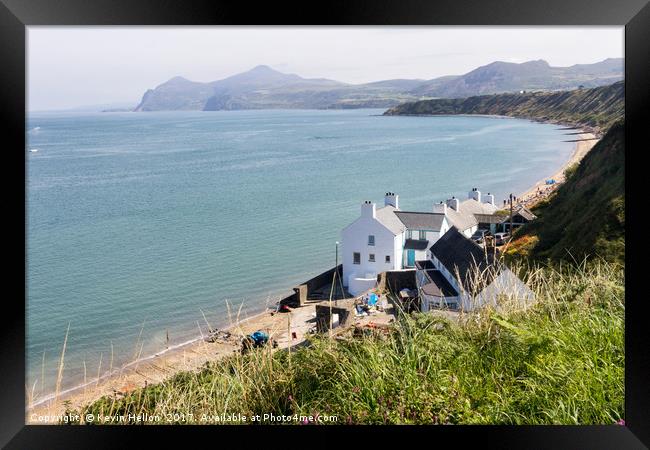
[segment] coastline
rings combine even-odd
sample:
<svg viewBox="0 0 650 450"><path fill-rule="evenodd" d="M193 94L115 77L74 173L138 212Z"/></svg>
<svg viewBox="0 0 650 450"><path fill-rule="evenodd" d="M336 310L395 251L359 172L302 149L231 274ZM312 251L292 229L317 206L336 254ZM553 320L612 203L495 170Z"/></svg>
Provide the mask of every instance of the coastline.
<svg viewBox="0 0 650 450"><path fill-rule="evenodd" d="M290 340L287 330L287 314L272 314L268 309L237 321L219 330L233 334L231 340L222 339L212 342L206 342L203 335L178 344L157 353L132 361L96 378L60 392L56 400L53 393L39 399L34 403L29 402L26 412L26 424L51 423L35 420L32 416L49 416L63 414L67 407L65 403L69 402L70 409L80 408L104 396L119 396L152 383L158 383L181 371L196 370L208 362L215 361L239 351L240 337L262 328L277 340L280 348L284 348L300 343L311 325L306 325L311 318L312 308L300 308L291 313L292 331L297 331L298 340ZM523 201L524 205L529 206L551 194L564 180L563 172L574 163L579 162L598 141L596 134L579 129L575 129L582 133L572 136L578 139L594 139L578 141L569 159L552 175L538 181L519 196ZM555 178L556 184L546 187L545 180L549 178ZM509 116L488 116L496 118L517 118ZM544 192L538 193L538 189L544 188Z"/></svg>
<svg viewBox="0 0 650 450"><path fill-rule="evenodd" d="M533 122L551 124L575 130L580 134L574 134L577 140L573 152L568 160L553 174L537 181L529 188L518 195L517 198L521 200L519 204L529 208L538 202L546 198L560 186L565 180L564 174L565 170L574 164L579 163L582 159L596 144L602 137L602 130L596 127L590 127L574 123L563 122L555 120L543 120L532 117L490 114L408 114L404 113L398 114L387 114L385 113L381 116L394 117L404 116L409 117L438 117L451 116L484 117L499 119L520 119L529 120ZM546 179L553 179L557 182L551 185L546 185Z"/></svg>
<svg viewBox="0 0 650 450"><path fill-rule="evenodd" d="M521 204L528 208L543 199L547 197L559 187L565 180L564 171L574 164L579 163L584 157L599 141L600 137L589 131L580 130L580 134L574 135L579 139L575 144L574 151L570 157L555 173L536 182L528 189L518 195L518 199L521 199ZM546 185L546 179L554 179L555 183L551 185Z"/></svg>
<svg viewBox="0 0 650 450"><path fill-rule="evenodd" d="M62 391L58 395L51 393L42 398L30 402L27 397L26 424L53 423L49 421L38 420L32 416L51 417L64 414L67 401L72 409L84 406L104 396L120 396L148 384L161 382L179 372L198 369L206 363L223 358L239 350L241 337L262 328L278 341L279 347L283 346L282 337L286 342L286 336L279 336L282 329L286 330L283 319L280 327L277 320L285 317L280 314L272 314L268 309L241 319L223 328L215 330L231 334L231 340L221 339L208 343L203 335L172 346L164 350L127 363L109 372Z"/></svg>

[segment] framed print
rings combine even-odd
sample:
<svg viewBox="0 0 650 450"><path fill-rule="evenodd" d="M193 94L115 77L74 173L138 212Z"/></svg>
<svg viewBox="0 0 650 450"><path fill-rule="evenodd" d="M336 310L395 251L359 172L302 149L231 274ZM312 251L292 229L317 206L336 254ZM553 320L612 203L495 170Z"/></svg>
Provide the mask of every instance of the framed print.
<svg viewBox="0 0 650 450"><path fill-rule="evenodd" d="M644 2L445 2L337 2L310 9L289 4L250 6L222 2L2 1L2 99L8 173L19 179L7 185L16 252L7 261L16 295L7 295L2 352L4 372L2 443L8 448L111 447L156 433L247 433L251 424L263 441L293 439L283 433L359 433L372 438L398 432L454 443L476 440L498 448L648 448L648 357L642 293L642 112L647 108L650 7Z"/></svg>

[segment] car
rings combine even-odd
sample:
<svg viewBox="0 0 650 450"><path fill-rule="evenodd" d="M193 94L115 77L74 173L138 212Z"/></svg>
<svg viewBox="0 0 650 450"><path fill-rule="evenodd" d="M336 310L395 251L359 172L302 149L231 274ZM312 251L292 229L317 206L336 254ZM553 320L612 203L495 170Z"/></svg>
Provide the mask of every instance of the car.
<svg viewBox="0 0 650 450"><path fill-rule="evenodd" d="M475 242L479 244L481 244L484 240L485 236L489 234L490 233L486 230L478 230L472 235L471 239Z"/></svg>
<svg viewBox="0 0 650 450"><path fill-rule="evenodd" d="M502 245L506 243L509 240L510 236L509 234L504 232L499 232L501 233L495 233L495 237L496 245Z"/></svg>

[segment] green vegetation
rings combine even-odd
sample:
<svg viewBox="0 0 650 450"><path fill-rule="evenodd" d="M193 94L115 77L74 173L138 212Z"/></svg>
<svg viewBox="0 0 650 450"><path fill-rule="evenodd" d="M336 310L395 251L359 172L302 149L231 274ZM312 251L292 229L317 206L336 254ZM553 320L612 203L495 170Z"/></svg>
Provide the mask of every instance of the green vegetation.
<svg viewBox="0 0 650 450"><path fill-rule="evenodd" d="M201 371L180 373L164 382L135 391L120 399L102 398L85 409L81 414L144 414L165 416L176 413L191 423L201 423L202 415L241 414L249 417L259 414L321 416L335 415L339 424L612 424L623 417L624 385L624 273L620 265L600 261L589 265L528 269L519 271L537 295L537 301L527 306L505 299L498 311L489 308L461 315L457 321L430 314L403 315L397 322L393 333L338 340L314 337L308 346L288 352L262 349L207 365Z"/></svg>
<svg viewBox="0 0 650 450"><path fill-rule="evenodd" d="M623 262L625 253L625 197L624 174L624 123L621 121L612 127L585 157L577 167L569 169L569 176L566 181L548 201L540 204L532 210L539 218L525 226L514 235L516 239L536 236L539 240L529 254L534 258L549 258L553 260L570 260L596 256L612 261Z"/></svg>
<svg viewBox="0 0 650 450"><path fill-rule="evenodd" d="M595 131L605 131L614 123L624 117L624 82L621 81L610 85L589 89L553 92L534 92L518 94L513 93L477 96L467 98L427 100L402 104L386 111L384 115L437 115L460 114L480 114L509 116L565 124L583 128L591 128Z"/></svg>
<svg viewBox="0 0 650 450"><path fill-rule="evenodd" d="M437 99L404 104L385 111L386 115L486 114L509 116L568 124L582 128L588 128L605 135L584 158L580 164L569 167L565 172L566 180L552 197L537 204L533 211L539 218L517 231L514 236L515 240L507 251L508 259L522 256L535 259L566 260L581 260L586 257L598 257L613 261L623 262L625 251L624 130L624 81L607 86L559 92L540 92L478 96L464 99Z"/></svg>

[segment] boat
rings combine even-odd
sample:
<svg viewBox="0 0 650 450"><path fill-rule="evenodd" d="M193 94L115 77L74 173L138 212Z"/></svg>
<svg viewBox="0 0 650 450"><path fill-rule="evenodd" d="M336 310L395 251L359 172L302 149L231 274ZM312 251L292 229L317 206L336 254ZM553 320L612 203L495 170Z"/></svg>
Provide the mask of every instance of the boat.
<svg viewBox="0 0 650 450"><path fill-rule="evenodd" d="M37 152L40 150L36 149L31 149L28 151L33 152Z"/></svg>

